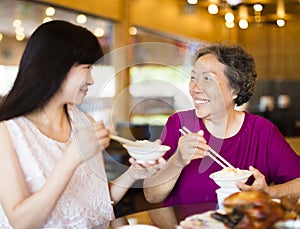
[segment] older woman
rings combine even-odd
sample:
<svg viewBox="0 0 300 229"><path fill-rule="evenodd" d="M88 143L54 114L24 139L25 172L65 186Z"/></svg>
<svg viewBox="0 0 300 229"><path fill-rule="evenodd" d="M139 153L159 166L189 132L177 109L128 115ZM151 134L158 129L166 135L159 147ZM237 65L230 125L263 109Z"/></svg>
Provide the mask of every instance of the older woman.
<svg viewBox="0 0 300 229"><path fill-rule="evenodd" d="M167 161L163 169L144 182L144 192L147 200L152 203L164 201L164 205L174 205L217 200L215 190L219 187L209 178L210 174L223 168L206 156L208 147L211 147L236 167L242 169L250 169L253 173L252 179L246 184L237 184L241 190L261 190L273 197L292 196L300 198L300 158L293 150L276 127L265 118L235 109L236 105L241 105L247 102L251 96L257 77L254 60L241 46L229 46L217 44L202 48L196 53L196 60L191 75L189 89L195 109L176 113L169 118L161 136L162 143L172 148L163 156ZM184 126L194 133L182 136L178 130Z"/></svg>

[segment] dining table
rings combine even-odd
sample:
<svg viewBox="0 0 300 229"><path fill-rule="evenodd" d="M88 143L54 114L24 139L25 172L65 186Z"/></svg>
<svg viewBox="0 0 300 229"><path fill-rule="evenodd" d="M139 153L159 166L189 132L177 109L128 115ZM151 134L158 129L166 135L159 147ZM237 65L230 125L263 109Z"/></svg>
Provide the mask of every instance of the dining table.
<svg viewBox="0 0 300 229"><path fill-rule="evenodd" d="M201 203L196 203L181 205L160 207L135 213L122 216L117 218L110 222L110 226L109 229L117 229L122 226L127 225L133 225L137 224L150 225L155 226L161 229L175 229L177 225L179 225L181 221L190 216L203 213L210 211L214 211L218 209L218 204L215 202L203 202Z"/></svg>

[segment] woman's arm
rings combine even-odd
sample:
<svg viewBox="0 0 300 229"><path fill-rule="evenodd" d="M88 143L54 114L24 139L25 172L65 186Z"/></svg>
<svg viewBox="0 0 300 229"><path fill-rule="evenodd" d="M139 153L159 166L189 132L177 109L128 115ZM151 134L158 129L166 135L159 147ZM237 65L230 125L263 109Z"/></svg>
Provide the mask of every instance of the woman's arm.
<svg viewBox="0 0 300 229"><path fill-rule="evenodd" d="M208 146L205 139L203 137L203 131L200 131L197 133L188 134L179 138L178 149L169 159L165 164L163 168L154 175L144 181L144 193L146 200L150 203L159 203L165 200L170 193L173 189L184 167L188 165L193 159L202 158L207 155Z"/></svg>
<svg viewBox="0 0 300 229"><path fill-rule="evenodd" d="M98 123L94 126L88 127L75 131L76 138L70 144L42 187L36 193L31 193L27 185L9 134L3 121L0 125L0 183L1 187L0 192L0 198L1 204L11 225L15 228L39 228L44 224L56 205L62 194L65 190L77 166L97 153L109 142L108 133L106 130L99 131L95 135L95 129L101 129ZM9 174L9 179L6 178Z"/></svg>
<svg viewBox="0 0 300 229"><path fill-rule="evenodd" d="M160 164L150 165L146 163L142 165L135 162L134 158L130 158L130 163L132 164L128 169L127 171L113 181L109 183L109 184L111 199L114 203L115 204L117 204L122 198L126 193L130 187L134 184L135 181L149 177L156 173L159 168L160 168Z"/></svg>
<svg viewBox="0 0 300 229"><path fill-rule="evenodd" d="M241 190L246 191L250 190L263 191L270 195L273 198L280 198L286 196L293 198L300 198L300 178L296 178L287 182L281 184L273 185L268 186L266 182L265 177L259 170L250 166L250 172L251 170L255 179L254 183L251 185L247 185L243 183L238 183L238 186Z"/></svg>
<svg viewBox="0 0 300 229"><path fill-rule="evenodd" d="M146 200L150 203L160 203L164 201L173 189L177 181L184 166L180 161L178 157L178 153L175 153L165 164L162 169L161 169L155 174L151 177L144 180L144 193Z"/></svg>
<svg viewBox="0 0 300 229"><path fill-rule="evenodd" d="M71 178L73 173L79 162L73 156L74 152L78 154L75 144L71 144L68 149L51 174L42 188L38 191L34 193L30 193L26 184L25 179L8 133L6 127L3 122L0 125L0 143L1 147L0 154L0 200L9 221L13 228L40 228L45 222L51 213Z"/></svg>

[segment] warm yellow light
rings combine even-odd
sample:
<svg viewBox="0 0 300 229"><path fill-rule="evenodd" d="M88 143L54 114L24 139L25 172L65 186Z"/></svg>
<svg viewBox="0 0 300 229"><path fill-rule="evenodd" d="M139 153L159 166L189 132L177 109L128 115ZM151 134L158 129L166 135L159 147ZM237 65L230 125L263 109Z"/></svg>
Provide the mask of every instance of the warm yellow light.
<svg viewBox="0 0 300 229"><path fill-rule="evenodd" d="M188 4L192 4L193 5L198 3L198 0L187 0Z"/></svg>
<svg viewBox="0 0 300 229"><path fill-rule="evenodd" d="M242 29L247 29L248 27L248 21L245 19L240 19L239 23L239 27Z"/></svg>
<svg viewBox="0 0 300 229"><path fill-rule="evenodd" d="M94 32L95 36L99 37L103 37L104 35L104 29L100 27L97 27Z"/></svg>
<svg viewBox="0 0 300 229"><path fill-rule="evenodd" d="M22 21L20 19L16 19L13 21L13 25L16 29L16 27L20 27L22 25Z"/></svg>
<svg viewBox="0 0 300 229"><path fill-rule="evenodd" d="M45 11L45 14L50 17L54 15L55 13L55 8L51 7L47 7Z"/></svg>
<svg viewBox="0 0 300 229"><path fill-rule="evenodd" d="M137 30L136 27L132 26L131 26L128 31L130 35L136 35L137 34Z"/></svg>
<svg viewBox="0 0 300 229"><path fill-rule="evenodd" d="M218 13L218 6L217 5L212 3L213 4L209 4L208 9L209 14L213 14L213 15Z"/></svg>
<svg viewBox="0 0 300 229"><path fill-rule="evenodd" d="M256 12L261 12L263 10L263 6L260 4L255 4L254 3L253 8Z"/></svg>
<svg viewBox="0 0 300 229"><path fill-rule="evenodd" d="M50 17L46 17L43 19L43 23L44 23L54 20Z"/></svg>
<svg viewBox="0 0 300 229"><path fill-rule="evenodd" d="M234 22L232 21L226 21L225 24L226 27L229 28L234 28Z"/></svg>
<svg viewBox="0 0 300 229"><path fill-rule="evenodd" d="M77 23L82 24L86 23L87 21L87 17L83 14L79 14L76 18Z"/></svg>
<svg viewBox="0 0 300 229"><path fill-rule="evenodd" d="M24 28L20 26L20 27L15 28L15 33L18 34L23 34L24 32Z"/></svg>
<svg viewBox="0 0 300 229"><path fill-rule="evenodd" d="M25 34L23 33L21 34L16 34L16 40L20 41L24 40L25 36Z"/></svg>
<svg viewBox="0 0 300 229"><path fill-rule="evenodd" d="M1 42L3 38L3 34L1 32L0 34L0 42Z"/></svg>
<svg viewBox="0 0 300 229"><path fill-rule="evenodd" d="M283 27L285 24L285 20L283 19L277 19L276 24L277 22L278 27Z"/></svg>
<svg viewBox="0 0 300 229"><path fill-rule="evenodd" d="M225 21L228 22L233 22L234 21L234 17L233 13L229 12L228 11L225 15Z"/></svg>

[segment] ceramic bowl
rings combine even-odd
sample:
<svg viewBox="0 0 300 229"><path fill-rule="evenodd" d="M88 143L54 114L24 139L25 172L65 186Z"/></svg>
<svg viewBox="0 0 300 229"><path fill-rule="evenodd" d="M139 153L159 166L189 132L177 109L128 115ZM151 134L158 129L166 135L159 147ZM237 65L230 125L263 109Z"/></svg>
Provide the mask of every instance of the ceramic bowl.
<svg viewBox="0 0 300 229"><path fill-rule="evenodd" d="M170 148L170 147L165 145L161 145L158 143L146 141L138 141L138 143L136 144L125 144L123 145L124 147L128 152L130 156L136 159L137 163L142 163L147 162L151 164L155 163L155 161L163 156Z"/></svg>
<svg viewBox="0 0 300 229"><path fill-rule="evenodd" d="M158 227L150 225L142 224L135 224L133 225L127 225L119 227L116 228L118 229L159 229Z"/></svg>
<svg viewBox="0 0 300 229"><path fill-rule="evenodd" d="M237 188L236 184L237 182L241 182L245 183L252 174L252 172L248 170L236 169L230 169L226 168L211 174L209 177L214 180L215 183L222 188Z"/></svg>

